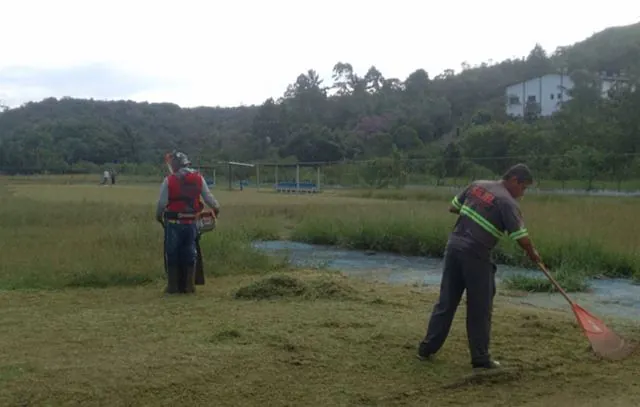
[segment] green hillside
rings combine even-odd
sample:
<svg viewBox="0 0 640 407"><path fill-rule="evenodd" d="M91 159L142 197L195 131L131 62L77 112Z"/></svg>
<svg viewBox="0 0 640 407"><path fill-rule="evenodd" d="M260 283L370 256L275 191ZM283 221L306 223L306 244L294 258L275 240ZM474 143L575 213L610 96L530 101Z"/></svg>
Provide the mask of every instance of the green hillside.
<svg viewBox="0 0 640 407"><path fill-rule="evenodd" d="M628 26L609 28L578 43L559 48L550 53L536 45L526 58L468 67L456 74L452 69L436 75L419 68L406 78L389 78L373 66L366 72L354 72L348 61L336 62L331 83L323 82L313 69L299 75L280 97L275 96L260 106L229 108L204 107L189 109L168 103L159 104L51 98L0 113L0 167L7 171L64 171L93 164L133 162L140 168L158 164L164 152L176 146L206 162L215 159L328 161L357 160L391 156L394 145L397 158L422 159L421 164L412 166L411 171L425 171L443 177L469 170L471 164L497 172L516 159L536 154L532 165L548 165L551 156L568 154L564 170L557 170L554 177L577 176L587 171L576 160L586 154L599 164L588 171L610 175L617 171L604 161L621 162L604 156L611 153L632 155L638 152L638 95L628 90L621 90L604 102L593 95L588 85L596 80L590 75L599 71L622 72L635 82L640 56L640 23ZM525 122L510 120L504 113L504 89L505 85L566 68L578 81L573 100L562 113L550 120L529 117ZM492 157L490 164L477 157Z"/></svg>

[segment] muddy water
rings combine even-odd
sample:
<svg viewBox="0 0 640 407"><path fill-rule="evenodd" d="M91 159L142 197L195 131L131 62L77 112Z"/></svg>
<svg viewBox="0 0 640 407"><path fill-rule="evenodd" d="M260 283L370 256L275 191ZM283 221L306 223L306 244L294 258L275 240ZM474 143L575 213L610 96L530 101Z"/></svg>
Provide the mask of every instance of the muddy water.
<svg viewBox="0 0 640 407"><path fill-rule="evenodd" d="M439 285L441 276L442 260L436 258L404 256L387 253L375 253L352 250L344 250L329 246L313 245L287 241L263 241L254 243L254 247L274 254L287 255L291 263L299 266L334 269L350 276L396 284ZM640 285L634 285L629 280L615 279L593 279L589 281L590 292L570 294L580 305L597 315L629 319L640 321ZM559 294L543 293L530 293L522 297L514 297L513 301L544 308L569 309L567 302ZM544 276L540 271L499 265L496 277L498 283L506 277L518 274L538 277L544 280Z"/></svg>

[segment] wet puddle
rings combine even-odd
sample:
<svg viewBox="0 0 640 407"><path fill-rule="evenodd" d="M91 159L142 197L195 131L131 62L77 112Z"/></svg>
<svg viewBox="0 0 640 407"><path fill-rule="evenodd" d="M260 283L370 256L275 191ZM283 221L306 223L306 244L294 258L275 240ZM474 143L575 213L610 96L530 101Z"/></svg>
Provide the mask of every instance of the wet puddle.
<svg viewBox="0 0 640 407"><path fill-rule="evenodd" d="M298 266L338 270L349 276L395 284L411 284L436 286L440 284L442 265L442 259L425 257L403 256L390 253L370 252L340 249L332 246L314 245L288 241L262 241L253 243L255 248L278 255L286 255L291 263ZM574 300L594 314L598 315L632 319L640 321L640 285L633 285L630 280L618 279L592 279L588 281L590 292L569 294ZM558 293L529 293L521 297L513 297L513 301L538 307L570 310L568 304ZM496 279L498 284L506 277L518 274L532 276L542 279L546 277L539 271L502 265L498 265Z"/></svg>

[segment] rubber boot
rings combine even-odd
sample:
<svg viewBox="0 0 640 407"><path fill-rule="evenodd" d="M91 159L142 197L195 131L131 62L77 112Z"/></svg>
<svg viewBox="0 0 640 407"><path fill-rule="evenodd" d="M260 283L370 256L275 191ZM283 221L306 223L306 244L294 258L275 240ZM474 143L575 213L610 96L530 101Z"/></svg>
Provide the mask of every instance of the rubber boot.
<svg viewBox="0 0 640 407"><path fill-rule="evenodd" d="M184 266L186 265L179 265L181 266L177 269L179 270L178 277L177 282L178 280L178 290L181 294L186 292L187 267Z"/></svg>
<svg viewBox="0 0 640 407"><path fill-rule="evenodd" d="M195 278L196 264L191 264L186 266L185 267L185 280L184 293L192 294L195 293Z"/></svg>
<svg viewBox="0 0 640 407"><path fill-rule="evenodd" d="M179 287L179 270L178 266L167 266L167 286L165 290L165 294L176 294L180 292Z"/></svg>

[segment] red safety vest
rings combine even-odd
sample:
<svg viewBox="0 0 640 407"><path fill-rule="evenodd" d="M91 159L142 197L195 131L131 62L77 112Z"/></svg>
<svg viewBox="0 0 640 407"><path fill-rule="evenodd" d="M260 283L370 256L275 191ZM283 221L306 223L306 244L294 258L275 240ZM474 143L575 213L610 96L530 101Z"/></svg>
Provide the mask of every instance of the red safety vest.
<svg viewBox="0 0 640 407"><path fill-rule="evenodd" d="M168 214L197 214L203 210L203 205L200 198L202 187L202 176L197 172L192 172L188 173L181 173L173 174L168 176L168 204L165 210Z"/></svg>

